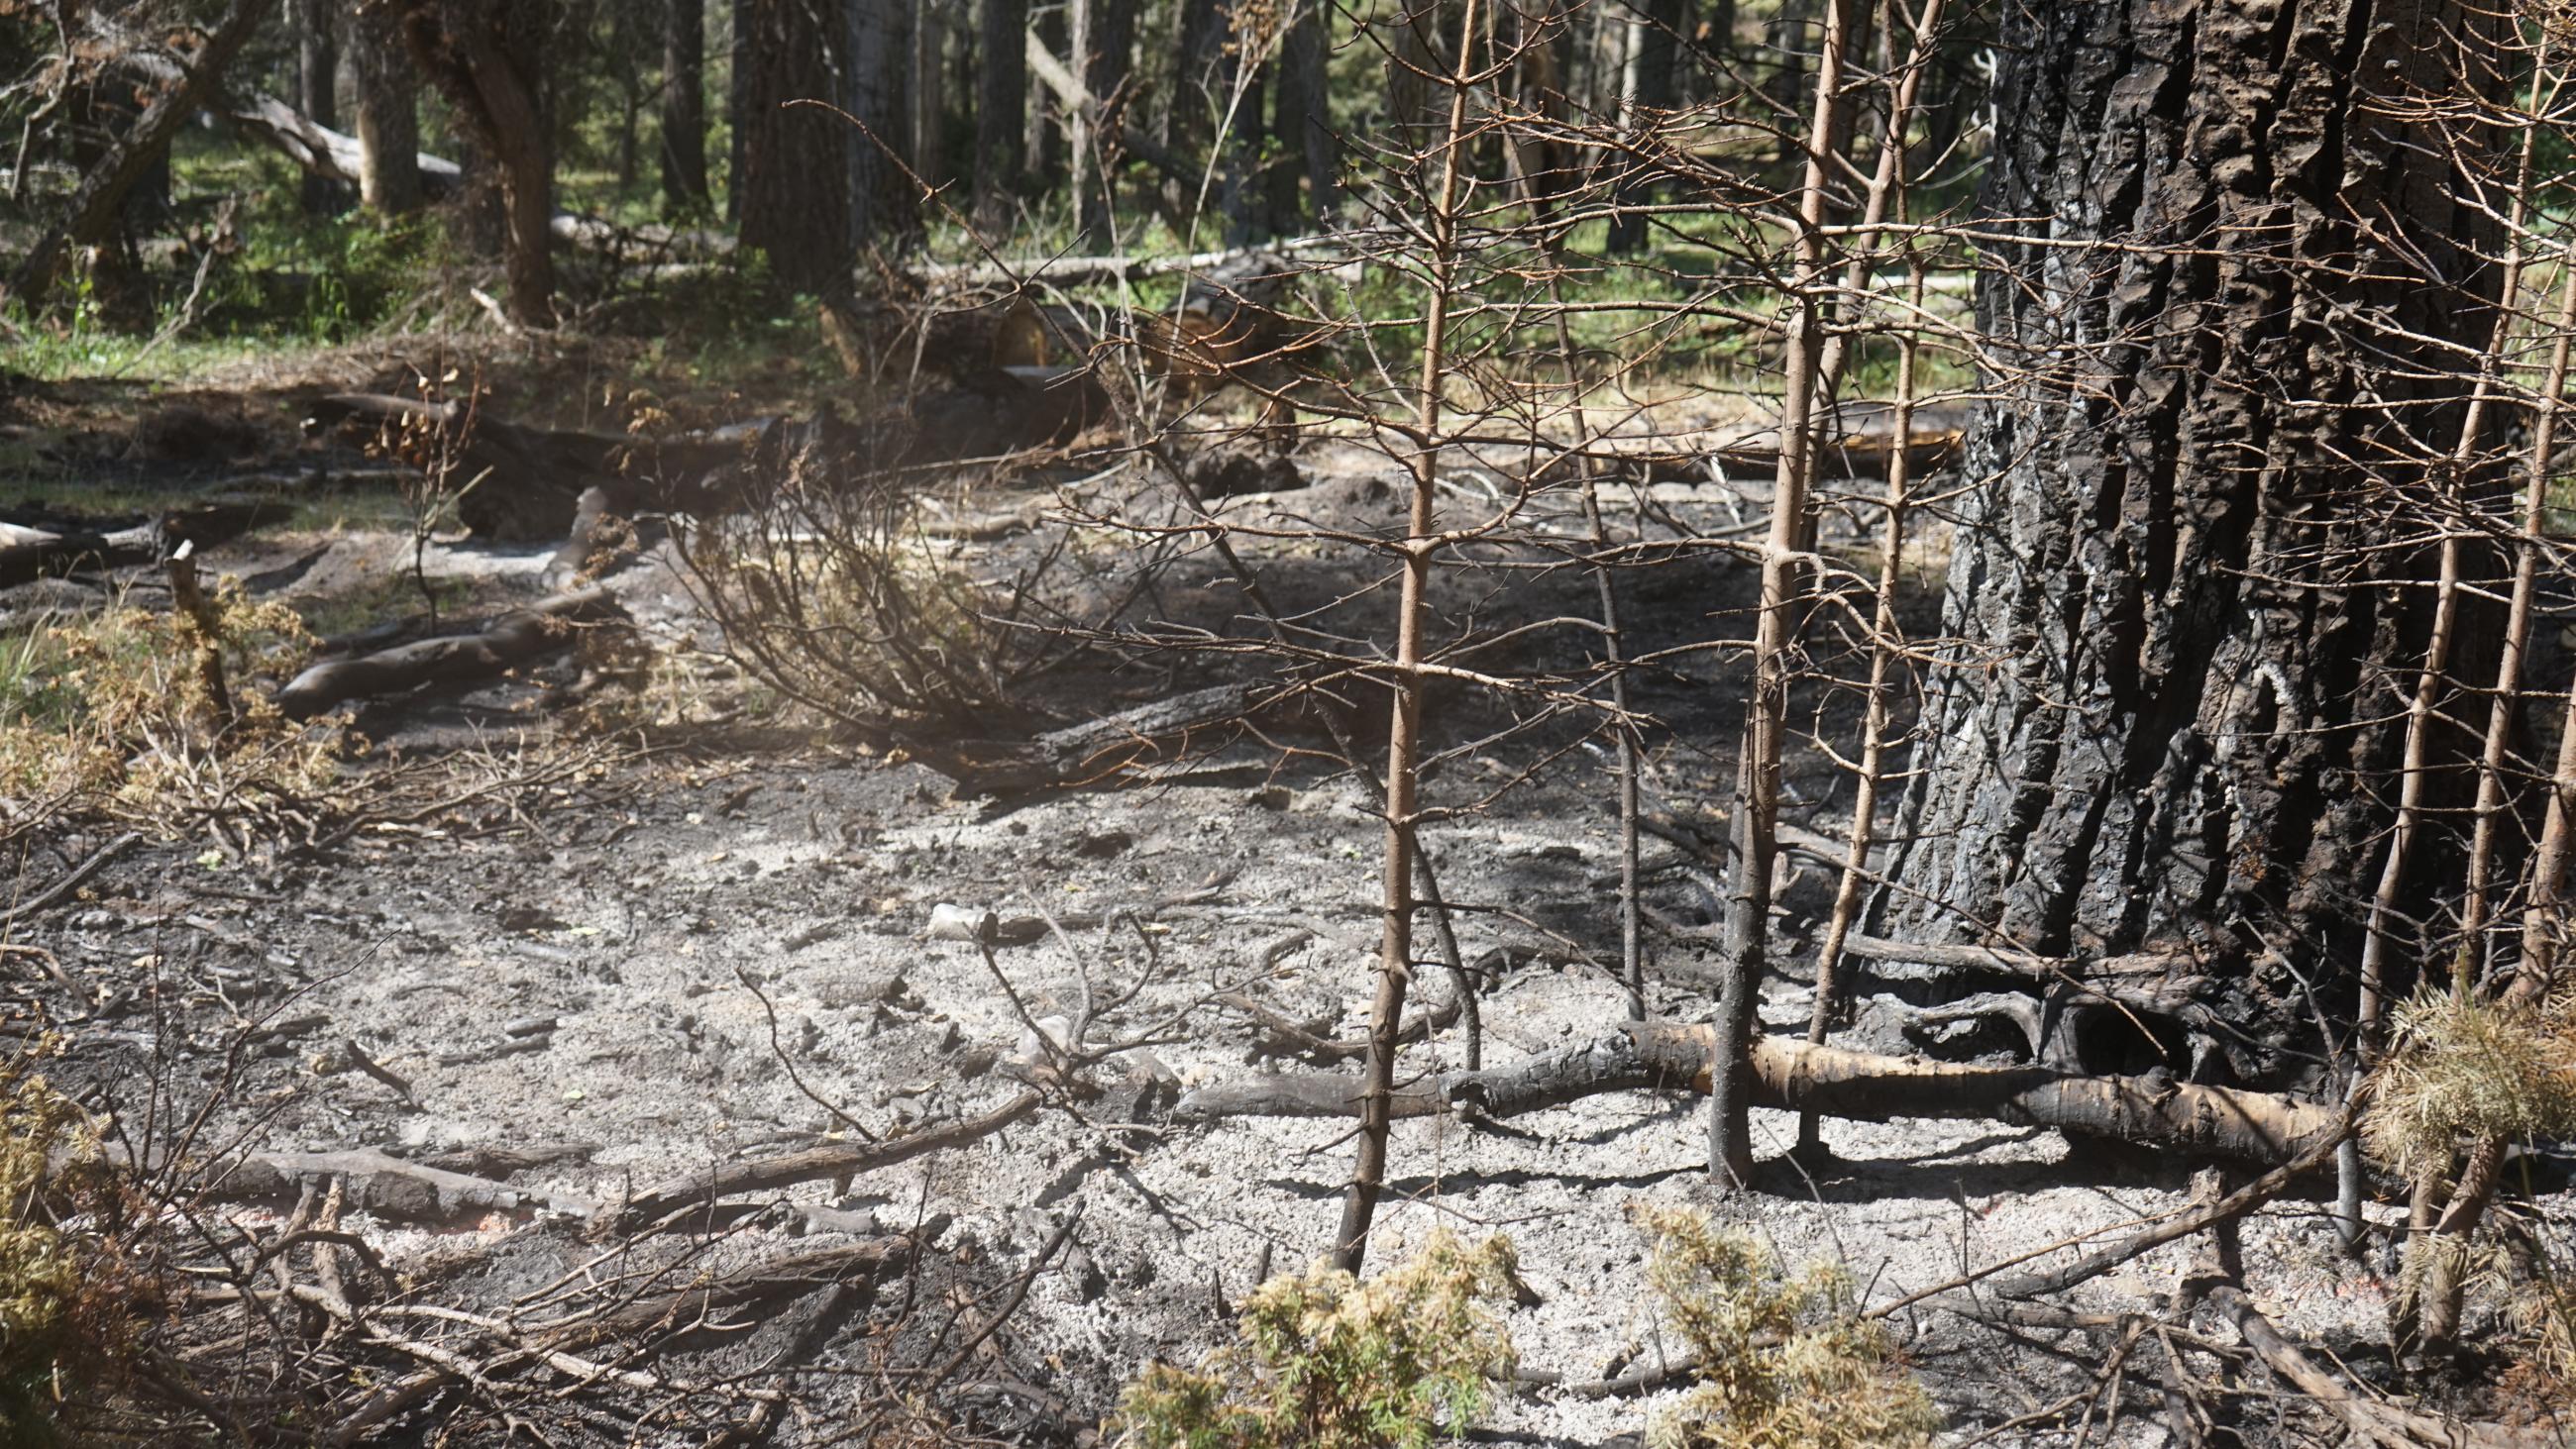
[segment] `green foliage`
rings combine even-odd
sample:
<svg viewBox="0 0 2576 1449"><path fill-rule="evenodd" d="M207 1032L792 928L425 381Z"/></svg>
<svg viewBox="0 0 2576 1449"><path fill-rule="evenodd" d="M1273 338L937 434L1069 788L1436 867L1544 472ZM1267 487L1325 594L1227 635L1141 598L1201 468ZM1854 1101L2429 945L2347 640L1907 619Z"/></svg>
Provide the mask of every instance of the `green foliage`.
<svg viewBox="0 0 2576 1449"><path fill-rule="evenodd" d="M1656 1418L1648 1437L1655 1449L1880 1449L1927 1444L1943 1422L1937 1408L1903 1364L1881 1325L1855 1317L1850 1275L1837 1265L1813 1264L1794 1278L1785 1277L1775 1255L1746 1232L1718 1230L1697 1210L1643 1209L1636 1216L1657 1239L1649 1273L1675 1329L1698 1359L1698 1384L1680 1404Z"/></svg>
<svg viewBox="0 0 2576 1449"><path fill-rule="evenodd" d="M1302 1277L1283 1275L1257 1289L1245 1307L1239 1345L1212 1353L1196 1370L1158 1364L1148 1368L1126 1391L1112 1426L1129 1449L1423 1449L1442 1433L1460 1430L1482 1410L1489 1383L1508 1377L1517 1359L1495 1309L1508 1301L1515 1256L1507 1239L1497 1236L1472 1250L1445 1232L1435 1234L1412 1261L1366 1283L1319 1265Z"/></svg>
<svg viewBox="0 0 2576 1449"><path fill-rule="evenodd" d="M293 790L307 790L331 774L336 753L328 736L283 719L260 690L234 687L239 716L218 730L209 729L210 704L195 663L199 643L192 624L169 613L117 606L92 614L40 622L19 633L0 636L0 791L28 798L76 798L152 816L168 804L225 793L253 776ZM299 619L284 605L252 603L229 578L213 594L224 638L218 641L228 675L239 681L261 663L286 663L299 656L308 637Z"/></svg>
<svg viewBox="0 0 2576 1449"><path fill-rule="evenodd" d="M2377 1071L2362 1128L2364 1146L2375 1160L2411 1180L2449 1170L2454 1153L2481 1139L2544 1140L2576 1134L2576 1015L2564 1000L2538 1007L2483 1000L2475 992L2437 989L2421 991L2391 1012L2395 1048Z"/></svg>
<svg viewBox="0 0 2576 1449"><path fill-rule="evenodd" d="M0 1063L0 1332L0 1442L45 1445L58 1439L66 1375L74 1388L92 1394L111 1375L137 1303L129 1280L87 1250L94 1245L55 1226L47 1214L65 1205L97 1207L106 1182L101 1159L78 1110L31 1070L28 1056Z"/></svg>

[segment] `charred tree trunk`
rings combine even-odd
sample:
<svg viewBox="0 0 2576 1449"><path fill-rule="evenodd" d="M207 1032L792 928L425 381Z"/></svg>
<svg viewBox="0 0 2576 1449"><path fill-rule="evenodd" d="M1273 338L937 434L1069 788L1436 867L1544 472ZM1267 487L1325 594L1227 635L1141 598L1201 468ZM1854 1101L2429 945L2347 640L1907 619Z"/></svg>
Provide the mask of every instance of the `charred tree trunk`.
<svg viewBox="0 0 2576 1449"><path fill-rule="evenodd" d="M910 70L914 55L914 16L911 0L850 0L847 109L868 131L850 151L853 241L901 248L919 237L921 226L917 196L904 168L921 160L911 153Z"/></svg>
<svg viewBox="0 0 2576 1449"><path fill-rule="evenodd" d="M790 105L799 100L845 103L840 78L847 53L847 33L836 7L815 5L807 0L751 0L743 9L734 63L743 80L742 158L737 180L741 244L764 253L774 276L788 287L808 292L839 284L847 275L853 254L850 147L868 144L845 121L820 107Z"/></svg>
<svg viewBox="0 0 2576 1449"><path fill-rule="evenodd" d="M1339 203L1328 87L1329 38L1326 28L1326 10L1320 6L1302 6L1283 41L1278 67L1273 134L1300 165L1287 168L1289 195L1301 171L1305 187L1301 214L1282 214L1277 223L1282 230L1292 230L1302 222L1323 227L1337 213Z"/></svg>
<svg viewBox="0 0 2576 1449"><path fill-rule="evenodd" d="M2444 106L2492 89L2497 48L2490 12L2450 0L2369 9L2293 0L2260 17L2228 4L2070 3L2008 4L2000 21L1999 125L1983 210L1996 218L2030 218L2030 245L1994 245L1977 303L1991 361L1967 447L1942 633L1964 642L1931 681L1886 917L1922 940L1995 934L2048 954L2120 953L2155 946L2210 958L2237 990L2297 1000L2295 980L2226 969L2274 946L2294 958L2348 960L2372 891L2370 876L2406 712L2394 695L2422 664L2430 620L2421 584L2435 557L2416 490L2441 468L2494 316L2493 224L2455 171L2495 145L2466 121L2442 128ZM2463 762L2476 745L2463 731L2442 747Z"/></svg>
<svg viewBox="0 0 2576 1449"><path fill-rule="evenodd" d="M664 33L664 85L661 103L660 181L665 215L675 218L702 216L711 204L706 151L704 0L667 0Z"/></svg>
<svg viewBox="0 0 2576 1449"><path fill-rule="evenodd" d="M503 217L503 254L510 316L519 323L541 327L553 323L552 204L553 160L543 96L543 36L547 28L546 6L539 0L406 0L403 9L406 39L422 71L448 101L456 119L490 169L500 194Z"/></svg>
<svg viewBox="0 0 2576 1449"><path fill-rule="evenodd" d="M366 207L394 216L418 209L426 197L419 164L418 77L403 49L399 23L380 8L362 5L352 14L352 47L356 61L355 130L361 145L360 194Z"/></svg>
<svg viewBox="0 0 2576 1449"><path fill-rule="evenodd" d="M979 70L976 119L976 213L979 225L990 231L1001 229L1012 215L1022 172L1021 163L1030 79L1026 58L1027 0L977 0Z"/></svg>
<svg viewBox="0 0 2576 1449"><path fill-rule="evenodd" d="M1633 37L1628 88L1634 116L1634 133L1642 137L1678 103L1679 31L1683 22L1684 0L1642 0ZM1648 231L1644 215L1625 212L1612 220L1606 247L1613 254L1632 254L1644 249ZM1621 201L1640 205L1648 199L1649 187L1642 178L1621 188Z"/></svg>
<svg viewBox="0 0 2576 1449"><path fill-rule="evenodd" d="M1127 105L1134 32L1134 0L1073 0L1074 70L1102 110L1098 120L1077 114L1074 121L1072 172L1076 186L1080 246L1104 250L1110 242L1116 168L1109 153L1115 145L1118 119Z"/></svg>
<svg viewBox="0 0 2576 1449"><path fill-rule="evenodd" d="M295 0L294 15L298 30L298 102L306 117L325 127L338 128L337 95L339 7L328 0ZM337 181L308 171L303 178L299 202L308 214L329 215L346 208L348 202L345 187Z"/></svg>

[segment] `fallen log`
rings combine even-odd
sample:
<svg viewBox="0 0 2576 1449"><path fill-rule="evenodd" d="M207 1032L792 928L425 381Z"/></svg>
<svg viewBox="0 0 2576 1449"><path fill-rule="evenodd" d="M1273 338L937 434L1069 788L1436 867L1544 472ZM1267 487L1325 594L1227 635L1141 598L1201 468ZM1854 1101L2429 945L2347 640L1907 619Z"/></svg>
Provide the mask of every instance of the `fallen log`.
<svg viewBox="0 0 2576 1449"><path fill-rule="evenodd" d="M941 1150L977 1141L1032 1114L1044 1099L1037 1091L1024 1091L988 1114L903 1138L861 1145L821 1147L775 1157L725 1165L663 1181L628 1199L611 1221L616 1229L631 1231L662 1221L689 1208L710 1205L724 1197L747 1192L770 1191L810 1181L845 1178Z"/></svg>
<svg viewBox="0 0 2576 1449"><path fill-rule="evenodd" d="M468 1175L362 1148L331 1152L259 1152L222 1165L196 1189L209 1198L237 1201L295 1200L306 1183L333 1176L344 1180L347 1206L410 1220L435 1222L495 1211L507 1212L538 1208L588 1218L597 1206L584 1199Z"/></svg>
<svg viewBox="0 0 2576 1449"><path fill-rule="evenodd" d="M941 1213L926 1220L911 1232L773 1257L739 1269L707 1276L683 1289L644 1295L607 1313L581 1317L545 1337L559 1347L580 1348L609 1339L674 1328L711 1327L719 1314L806 1294L823 1287L897 1271L909 1265L924 1248L938 1241L954 1219Z"/></svg>
<svg viewBox="0 0 2576 1449"><path fill-rule="evenodd" d="M1142 705L1096 720L1041 734L1026 742L906 740L907 748L925 763L954 779L961 794L1020 793L1089 783L1182 753L1193 733L1232 725L1244 718L1257 701L1246 685L1229 684L1199 690Z"/></svg>
<svg viewBox="0 0 2576 1449"><path fill-rule="evenodd" d="M2299 1159L2343 1127L2337 1109L2288 1097L2142 1077L2086 1076L2038 1066L1978 1067L1856 1052L1775 1035L1757 1040L1752 1055L1754 1104L1853 1120L1964 1119L2043 1127L2184 1153L2273 1165ZM1422 1117L1466 1110L1501 1119L1613 1091L1647 1089L1709 1091L1712 1027L1646 1023L1506 1068L1442 1074L1397 1089L1389 1106L1395 1117ZM1351 1075L1273 1076L1200 1088L1176 1103L1173 1116L1203 1120L1248 1115L1332 1117L1358 1116L1360 1081Z"/></svg>
<svg viewBox="0 0 2576 1449"><path fill-rule="evenodd" d="M0 590L40 579L106 569L158 565L183 542L193 544L199 552L290 515L293 505L261 500L226 500L171 510L152 521L113 531L61 531L0 524Z"/></svg>
<svg viewBox="0 0 2576 1449"><path fill-rule="evenodd" d="M2222 1283L2209 1290L2209 1301L2273 1373L2344 1421L2357 1442L2396 1446L2453 1446L2464 1449L2561 1449L2576 1441L2576 1428L2563 1423L2520 1427L2447 1418L2364 1397L2323 1366L2254 1306L2253 1300L2236 1283Z"/></svg>
<svg viewBox="0 0 2576 1449"><path fill-rule="evenodd" d="M498 616L478 632L425 639L366 655L329 661L309 667L280 689L274 703L291 719L308 719L350 700L411 690L427 684L453 684L489 679L571 643L576 627L624 620L628 616L608 589L595 588L557 596Z"/></svg>

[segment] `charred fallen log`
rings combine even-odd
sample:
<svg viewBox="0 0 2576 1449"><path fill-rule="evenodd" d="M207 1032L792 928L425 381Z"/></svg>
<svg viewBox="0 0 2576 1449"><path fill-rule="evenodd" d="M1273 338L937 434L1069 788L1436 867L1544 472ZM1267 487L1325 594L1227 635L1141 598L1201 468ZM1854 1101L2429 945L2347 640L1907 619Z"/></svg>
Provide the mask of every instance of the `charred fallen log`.
<svg viewBox="0 0 2576 1449"><path fill-rule="evenodd" d="M279 691L275 703L289 718L307 719L351 700L412 690L425 685L466 683L494 678L515 667L571 644L579 627L622 621L628 616L608 590L591 589L552 598L501 615L476 632L420 640L371 654L319 663L304 670Z"/></svg>
<svg viewBox="0 0 2576 1449"><path fill-rule="evenodd" d="M154 565L169 557L183 542L201 550L284 518L293 510L290 504L257 500L219 501L173 510L152 521L108 531L54 530L0 524L0 588L14 587L39 579L114 568Z"/></svg>
<svg viewBox="0 0 2576 1449"><path fill-rule="evenodd" d="M1850 1051L1774 1036L1756 1041L1752 1062L1756 1105L1872 1122L1894 1118L1967 1119L2043 1127L2180 1152L2268 1164L2292 1160L2341 1130L2343 1117L2335 1108L2281 1096L2142 1077L2086 1076L2040 1067L1964 1066ZM1466 1109L1498 1119L1614 1091L1648 1089L1708 1091L1712 1027L1646 1023L1511 1067L1445 1074L1397 1089L1389 1108L1396 1117L1430 1116ZM1357 1116L1361 1087L1356 1076L1273 1076L1198 1089L1175 1105L1175 1117L1280 1116Z"/></svg>
<svg viewBox="0 0 2576 1449"><path fill-rule="evenodd" d="M926 738L906 739L906 747L924 763L955 780L960 794L1011 794L1088 784L1183 755L1196 734L1237 726L1256 705L1254 690L1232 683L1190 692L1020 741L943 741Z"/></svg>
<svg viewBox="0 0 2576 1449"><path fill-rule="evenodd" d="M441 471L460 522L480 537L505 542L560 541L573 531L585 491L600 489L600 509L613 514L666 513L713 516L741 508L793 478L800 486L861 487L898 470L1013 455L1069 442L1109 414L1108 400L1094 381L1066 368L986 368L857 420L843 420L827 407L809 419L765 418L710 431L660 439L523 425L459 403L357 393L328 395L313 408L317 425L373 427L384 446L416 467Z"/></svg>

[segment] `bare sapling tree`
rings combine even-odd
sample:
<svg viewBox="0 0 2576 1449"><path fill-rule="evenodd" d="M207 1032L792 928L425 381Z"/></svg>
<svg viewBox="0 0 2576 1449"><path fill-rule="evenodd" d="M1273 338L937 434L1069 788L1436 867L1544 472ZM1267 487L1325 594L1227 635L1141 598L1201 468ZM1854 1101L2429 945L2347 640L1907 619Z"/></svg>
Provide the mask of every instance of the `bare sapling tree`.
<svg viewBox="0 0 2576 1449"><path fill-rule="evenodd" d="M1718 1016L1708 1134L1710 1179L1724 1185L1748 1186L1752 1175L1750 1050L1769 947L1769 919L1777 854L1782 758L1787 735L1789 682L1797 666L1791 629L1799 614L1797 593L1808 576L1801 548L1814 453L1813 427L1820 384L1829 260L1824 233L1832 152L1842 97L1842 69L1849 28L1845 0L1827 0L1823 41L1795 222L1795 280L1784 302L1789 311L1779 446L1753 651L1754 674L1737 774L1724 925L1724 978Z"/></svg>
<svg viewBox="0 0 2576 1449"><path fill-rule="evenodd" d="M1471 48L1479 0L1467 0L1460 30L1446 71L1424 78L1447 89L1447 118L1430 155L1437 169L1421 245L1427 297L1412 426L1405 431L1412 488L1396 618L1396 653L1387 674L1391 699L1384 808L1383 926L1362 1090L1362 1108L1353 1174L1333 1255L1337 1267L1356 1273L1361 1266L1384 1181L1402 1018L1413 967L1418 810L1426 628L1431 584L1442 541L1435 532L1440 434L1449 369L1448 326L1458 275L1458 230L1471 86Z"/></svg>

